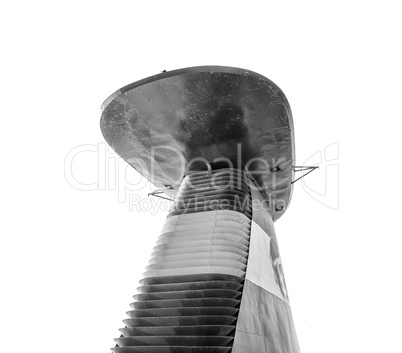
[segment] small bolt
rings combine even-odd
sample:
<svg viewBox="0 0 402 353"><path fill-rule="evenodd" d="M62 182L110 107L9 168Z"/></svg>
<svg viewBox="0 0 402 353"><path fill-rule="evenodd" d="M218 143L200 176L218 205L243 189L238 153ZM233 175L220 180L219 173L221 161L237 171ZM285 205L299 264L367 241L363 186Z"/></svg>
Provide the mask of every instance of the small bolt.
<svg viewBox="0 0 402 353"><path fill-rule="evenodd" d="M282 205L277 205L275 208L276 211L281 211L282 210L284 206Z"/></svg>

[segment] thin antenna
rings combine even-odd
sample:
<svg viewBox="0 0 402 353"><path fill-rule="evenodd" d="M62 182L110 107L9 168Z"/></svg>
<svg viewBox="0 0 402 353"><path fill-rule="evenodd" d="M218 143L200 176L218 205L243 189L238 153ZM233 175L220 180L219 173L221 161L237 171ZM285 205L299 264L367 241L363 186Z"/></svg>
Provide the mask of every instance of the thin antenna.
<svg viewBox="0 0 402 353"><path fill-rule="evenodd" d="M291 182L291 184L295 184L294 183L308 175L310 173L319 168L319 166L292 166L292 168L295 173L298 172L307 171L308 169L308 172L304 174L295 180Z"/></svg>
<svg viewBox="0 0 402 353"><path fill-rule="evenodd" d="M153 196L161 198L166 200L173 201L175 200L162 196L159 195L164 193L163 192L159 190L155 190L157 191L154 191L150 193L148 193L148 196Z"/></svg>

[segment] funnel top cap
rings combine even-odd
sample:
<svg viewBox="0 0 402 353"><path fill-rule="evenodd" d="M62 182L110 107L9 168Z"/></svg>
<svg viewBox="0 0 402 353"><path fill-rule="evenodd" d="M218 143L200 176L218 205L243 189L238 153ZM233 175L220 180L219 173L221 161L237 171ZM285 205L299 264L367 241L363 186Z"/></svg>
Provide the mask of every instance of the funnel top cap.
<svg viewBox="0 0 402 353"><path fill-rule="evenodd" d="M122 88L110 96L102 105L101 130L106 140L115 151L141 174L170 196L174 197L184 176L192 172L229 167L245 170L260 187L264 197L270 202L273 219L277 219L284 213L290 202L292 187L294 156L293 120L288 102L280 88L271 81L258 73L243 69L219 66L201 66L181 69L158 74L133 83Z"/></svg>

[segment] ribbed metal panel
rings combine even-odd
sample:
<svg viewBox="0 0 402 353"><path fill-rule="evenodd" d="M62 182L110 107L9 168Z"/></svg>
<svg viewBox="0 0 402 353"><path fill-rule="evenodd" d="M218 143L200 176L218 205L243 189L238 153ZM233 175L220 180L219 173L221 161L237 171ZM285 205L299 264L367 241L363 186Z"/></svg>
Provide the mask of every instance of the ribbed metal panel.
<svg viewBox="0 0 402 353"><path fill-rule="evenodd" d="M158 300L135 302L130 304L130 307L137 310L140 309L163 308L190 307L214 306L217 307L231 307L236 308L240 304L240 300L235 299L219 298L199 298L195 299L168 300Z"/></svg>
<svg viewBox="0 0 402 353"><path fill-rule="evenodd" d="M114 353L227 353L231 351L231 347L229 346L223 347L225 346L200 346L202 345L194 346L182 346L184 345L176 346L171 345L167 346L158 346L155 345L151 346L128 346L111 348Z"/></svg>
<svg viewBox="0 0 402 353"><path fill-rule="evenodd" d="M145 346L143 345L160 346L170 345L179 346L192 346L196 345L201 346L226 346L233 341L233 337L221 336L153 336L155 337L147 336L132 336L128 337L124 337L116 339L117 343L122 346Z"/></svg>
<svg viewBox="0 0 402 353"><path fill-rule="evenodd" d="M150 309L136 310L128 311L127 314L130 317L154 317L157 315L162 314L165 316L188 316L197 313L197 315L220 315L233 316L238 313L238 309L234 308L226 307L192 307L191 308L185 307L164 308Z"/></svg>
<svg viewBox="0 0 402 353"><path fill-rule="evenodd" d="M180 335L203 336L233 336L235 328L235 325L205 325L203 326L197 325L195 326L166 326L162 327L162 326L126 328L120 329L120 331L125 337L132 336L165 336Z"/></svg>
<svg viewBox="0 0 402 353"><path fill-rule="evenodd" d="M163 284L159 285L158 284L152 285L147 285L141 286L137 288L138 292L142 293L157 292L169 291L180 290L184 290L215 289L228 289L239 290L242 288L242 284L232 281L212 280L210 281L203 281L195 282Z"/></svg>
<svg viewBox="0 0 402 353"><path fill-rule="evenodd" d="M238 170L225 169L216 171L191 174L184 179L174 203L152 253L151 258L138 288L138 294L134 295L134 302L130 305L133 310L127 312L129 318L124 320L125 328L119 329L123 336L115 339L116 347L111 350L117 353L142 352L146 353L181 352L230 352L232 346L247 265L250 236L251 218L251 202L248 181L244 173Z"/></svg>

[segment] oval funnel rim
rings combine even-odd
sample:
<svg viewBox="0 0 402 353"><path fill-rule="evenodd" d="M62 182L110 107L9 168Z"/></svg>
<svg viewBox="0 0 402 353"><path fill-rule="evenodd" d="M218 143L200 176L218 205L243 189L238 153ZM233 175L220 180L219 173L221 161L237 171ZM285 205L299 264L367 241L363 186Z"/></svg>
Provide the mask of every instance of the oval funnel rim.
<svg viewBox="0 0 402 353"><path fill-rule="evenodd" d="M102 134L115 152L119 155L136 169L134 164L130 163L130 159L135 156L136 147L141 146L143 150L136 155L143 157L152 146L151 137L151 133L156 132L155 128L149 135L149 141L144 144L144 141L139 141L143 136L132 116L130 119L123 117L123 107L117 114L115 106L117 101L125 99L138 89L145 90L153 85L166 85L172 90L167 92L179 96L179 92L184 95L184 91L174 91L177 87L181 87L187 83L188 77L193 78L199 76L218 75L226 85L226 88L230 86L227 81L231 80L223 77L237 77L245 82L263 87L259 92L253 94L252 89L235 92L236 99L242 98L241 94L246 94L252 108L255 102L256 110L261 109L251 118L242 116L240 120L247 125L245 129L248 135L242 138L248 140L252 146L252 151L250 150L249 156L253 157L257 157L263 154L267 156L272 152L273 160L279 161L283 158L282 164L275 165L267 172L278 176L277 193L269 188L269 181L263 182L266 178L262 177L256 181L259 186L270 192L262 192L262 197L269 201L273 205L280 205L271 208L272 217L275 220L279 219L286 210L289 205L291 199L293 188L292 182L294 178L294 174L292 166L295 165L295 152L293 119L289 103L283 91L273 82L264 76L251 70L233 67L221 66L203 66L189 67L165 72L150 76L125 86L116 91L107 98L101 106L102 117L101 118L101 126ZM162 172L157 176L152 181L148 174L141 174L146 177L156 186L171 197L176 195L178 189L166 187L172 185L167 181L160 177L163 173ZM147 119L155 112L150 104L146 109L150 110L145 115L138 118L145 126L144 121L152 125ZM129 126L130 140L127 131L120 136L115 131L121 131L122 127L111 129L113 124L117 125L128 126L127 124L135 124ZM172 134L172 129L167 128L166 134L171 134L170 139L177 145L181 146L183 141L176 136ZM266 130L258 131L258 124L265 126L268 120L273 121L271 130ZM161 96L153 95L148 92L150 102L152 99L159 100ZM187 98L194 100L196 92L195 88ZM244 101L238 104L242 112L244 109ZM219 153L214 156L219 158L228 156ZM127 146L137 144L137 146L129 147L130 151L126 150ZM275 106L280 106L276 112L281 112L275 114ZM218 128L214 125L214 129L222 128L218 123ZM262 132L273 136L263 136ZM166 171L167 162L165 161L165 173ZM255 125L250 128L250 122ZM177 116L175 122L180 121ZM154 121L152 126L157 126ZM191 105L188 103L185 109ZM203 108L200 104L198 109ZM160 121L165 125L167 122ZM267 115L261 114L261 112L266 113ZM264 105L264 100L268 102ZM214 145L216 150L217 143ZM272 115L268 115L269 111ZM244 128L242 124L240 128ZM279 195L278 199L275 195ZM184 129L182 133L184 136ZM189 138L187 135L187 142ZM247 144L245 144L247 150Z"/></svg>

